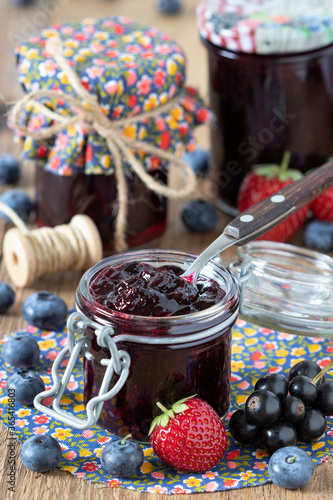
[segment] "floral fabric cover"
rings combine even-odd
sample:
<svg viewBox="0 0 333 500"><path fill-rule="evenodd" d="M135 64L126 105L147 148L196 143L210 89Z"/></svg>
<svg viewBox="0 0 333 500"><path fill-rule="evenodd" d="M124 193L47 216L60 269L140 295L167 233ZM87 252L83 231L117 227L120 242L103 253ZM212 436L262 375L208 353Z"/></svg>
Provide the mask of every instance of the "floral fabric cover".
<svg viewBox="0 0 333 500"><path fill-rule="evenodd" d="M186 72L186 61L184 53L170 37L153 27L146 27L123 17L111 17L102 19L87 18L81 21L63 25L54 25L31 37L16 49L17 70L19 80L25 92L42 89L60 90L71 96L77 97L66 76L50 54L46 53L45 44L50 37L59 36L63 45L63 54L77 74L82 85L96 98L104 114L111 120L118 120L146 112L167 103L170 99L179 97L179 101L168 111L153 119L147 119L122 127L121 132L129 138L146 141L163 150L180 155L184 143L187 150L196 149L192 133L194 128L209 119L209 112L193 88L185 88ZM35 140L30 137L25 138L23 153L24 158L37 159L44 163L46 169L61 175L71 175L79 170L89 174L113 174L113 162L104 139L93 131L87 131L81 126L71 126L50 140L44 141ZM22 115L21 122L33 130L38 130L50 126L52 120L30 106ZM40 100L53 110L66 116L73 112L62 100L44 99ZM155 156L137 152L148 170L154 169L165 163Z"/></svg>
<svg viewBox="0 0 333 500"><path fill-rule="evenodd" d="M8 437L23 442L30 437L37 434L47 434L53 436L60 443L63 453L63 461L58 465L62 469L68 471L78 478L87 479L98 487L118 487L145 492L171 494L219 491L261 485L270 481L267 469L270 456L258 443L250 446L243 446L235 442L228 431L229 445L224 457L215 467L205 473L190 473L174 470L157 458L150 445L142 445L145 457L145 461L140 470L135 476L128 478L109 476L101 469L100 456L103 446L115 437L97 426L87 430L78 430L57 421L31 407L27 407L17 404L13 409L10 405L6 392L6 381L13 371L12 367L4 363L0 354L0 416L9 431ZM235 410L242 408L256 380L268 372L287 374L291 367L302 359L310 359L316 362L323 368L331 359L333 350L332 341L316 338L307 338L255 327L239 319L233 330L231 404L229 413L224 421L227 432L229 418ZM66 332L61 330L56 332L42 331L29 325L25 331L37 340L41 351L40 361L36 369L43 379L47 388L52 385L51 372L52 362L67 342ZM82 362L78 362L62 401L64 409L84 418ZM329 455L333 453L333 417L329 417L325 434L317 440L307 444L299 443L299 446L308 452L316 465L326 460ZM328 382L333 380L333 369L325 375ZM44 404L51 405L51 401L44 400Z"/></svg>

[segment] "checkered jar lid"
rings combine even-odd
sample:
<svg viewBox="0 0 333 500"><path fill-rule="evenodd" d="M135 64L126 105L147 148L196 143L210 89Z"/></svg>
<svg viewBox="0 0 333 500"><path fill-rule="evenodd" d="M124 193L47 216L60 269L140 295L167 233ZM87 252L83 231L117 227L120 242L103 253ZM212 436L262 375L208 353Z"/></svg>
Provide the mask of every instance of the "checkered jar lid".
<svg viewBox="0 0 333 500"><path fill-rule="evenodd" d="M329 0L324 0L317 2L309 0L200 0L197 9L197 19L199 31L202 38L217 46L233 51L248 53L269 54L300 53L320 48L333 43L333 2Z"/></svg>

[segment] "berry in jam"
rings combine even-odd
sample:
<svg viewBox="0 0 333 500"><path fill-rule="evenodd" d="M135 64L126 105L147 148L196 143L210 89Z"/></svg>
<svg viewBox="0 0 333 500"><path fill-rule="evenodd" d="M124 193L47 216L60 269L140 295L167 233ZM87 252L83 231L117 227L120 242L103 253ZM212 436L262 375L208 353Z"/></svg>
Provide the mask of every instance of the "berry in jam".
<svg viewBox="0 0 333 500"><path fill-rule="evenodd" d="M108 267L102 270L93 280L90 286L90 292L94 299L106 308L128 314L143 316L160 317L184 315L200 311L208 308L221 301L226 293L212 280L198 281L196 286L179 276L184 272L180 267L173 265L166 265L159 267L155 267L147 263L134 262L116 267Z"/></svg>

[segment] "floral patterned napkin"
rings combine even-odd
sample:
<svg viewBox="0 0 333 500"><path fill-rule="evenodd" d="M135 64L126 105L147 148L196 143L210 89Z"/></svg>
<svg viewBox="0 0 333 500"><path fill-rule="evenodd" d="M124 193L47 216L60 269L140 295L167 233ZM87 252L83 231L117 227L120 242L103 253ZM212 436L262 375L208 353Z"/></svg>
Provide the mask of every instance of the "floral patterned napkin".
<svg viewBox="0 0 333 500"><path fill-rule="evenodd" d="M142 445L146 459L139 473L131 478L110 477L103 472L100 462L100 455L105 444L115 438L97 426L87 430L77 430L56 421L32 407L15 406L15 434L21 443L34 434L48 434L57 439L63 449L63 461L58 465L61 469L69 471L76 477L86 479L100 487L121 487L133 490L157 493L172 494L219 491L260 485L269 482L267 468L270 455L258 445L240 446L228 433L229 445L224 457L216 466L206 473L190 473L177 471L164 464L158 459L149 445ZM268 372L272 373L279 372L286 375L291 367L302 359L311 359L323 367L330 361L333 351L332 341L316 338L308 338L277 332L264 328L257 328L239 319L233 330L232 369L232 395L230 411L225 421L226 429L232 412L243 406L256 380ZM65 331L47 332L28 326L25 331L38 341L41 352L41 359L37 369L44 381L47 389L51 384L51 367L53 361L67 340ZM64 409L69 409L79 416L84 410L82 387L82 365L80 361L74 370L67 395L63 399ZM333 453L333 418L329 418L325 434L318 440L309 444L300 446L310 454L316 465L326 460L329 455ZM0 359L0 414L5 426L9 428L8 398L6 394L6 380L14 370ZM333 370L327 374L327 380L332 380Z"/></svg>

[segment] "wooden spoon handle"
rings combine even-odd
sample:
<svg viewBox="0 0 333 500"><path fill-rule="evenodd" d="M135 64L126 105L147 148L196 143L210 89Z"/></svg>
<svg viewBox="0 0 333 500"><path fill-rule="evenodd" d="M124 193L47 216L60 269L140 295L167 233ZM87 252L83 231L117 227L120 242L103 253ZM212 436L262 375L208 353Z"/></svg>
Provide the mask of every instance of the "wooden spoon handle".
<svg viewBox="0 0 333 500"><path fill-rule="evenodd" d="M235 218L224 230L224 235L240 240L241 245L265 233L271 228L275 226L328 189L333 186L333 160L314 170L300 179L290 184L247 210ZM236 240L235 244L238 244Z"/></svg>

